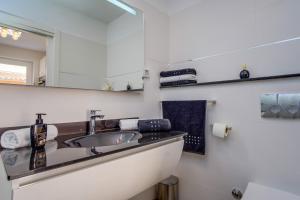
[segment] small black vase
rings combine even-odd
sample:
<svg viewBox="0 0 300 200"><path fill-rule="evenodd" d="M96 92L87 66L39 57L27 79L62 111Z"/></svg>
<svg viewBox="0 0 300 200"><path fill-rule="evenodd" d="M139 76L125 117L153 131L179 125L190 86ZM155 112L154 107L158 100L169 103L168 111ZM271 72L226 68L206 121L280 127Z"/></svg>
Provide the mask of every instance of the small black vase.
<svg viewBox="0 0 300 200"><path fill-rule="evenodd" d="M127 87L127 91L133 90L132 89L132 88L130 84L128 82Z"/></svg>
<svg viewBox="0 0 300 200"><path fill-rule="evenodd" d="M246 65L242 68L244 69L240 72L240 79L249 79L250 77L250 72L247 70Z"/></svg>

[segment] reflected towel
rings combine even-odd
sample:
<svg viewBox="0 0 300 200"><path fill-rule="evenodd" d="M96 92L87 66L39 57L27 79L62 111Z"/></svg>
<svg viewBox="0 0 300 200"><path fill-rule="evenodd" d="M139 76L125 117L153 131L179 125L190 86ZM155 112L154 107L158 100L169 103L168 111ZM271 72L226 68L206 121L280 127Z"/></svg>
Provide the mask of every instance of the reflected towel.
<svg viewBox="0 0 300 200"><path fill-rule="evenodd" d="M14 149L29 146L31 146L30 132L30 128L25 128L23 129L13 130L9 130L4 132L1 137L1 146L4 148L10 149ZM58 130L57 130L56 126L52 125L48 125L47 128L47 141L52 140L56 138L58 134Z"/></svg>
<svg viewBox="0 0 300 200"><path fill-rule="evenodd" d="M168 77L164 77L160 78L160 83L172 82L184 80L195 80L193 81L197 80L197 79L196 75L188 74L184 75L174 76Z"/></svg>
<svg viewBox="0 0 300 200"><path fill-rule="evenodd" d="M193 68L187 68L185 69L174 70L166 71L162 71L160 74L161 77L180 76L178 75L191 74L196 75L197 73L195 69Z"/></svg>

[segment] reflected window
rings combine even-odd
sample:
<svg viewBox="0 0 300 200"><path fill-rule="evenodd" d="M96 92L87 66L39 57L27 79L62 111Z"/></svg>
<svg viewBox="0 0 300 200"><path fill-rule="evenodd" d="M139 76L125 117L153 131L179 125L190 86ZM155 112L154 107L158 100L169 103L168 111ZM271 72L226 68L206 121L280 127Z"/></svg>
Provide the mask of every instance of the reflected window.
<svg viewBox="0 0 300 200"><path fill-rule="evenodd" d="M13 65L8 64L0 63L0 83L11 84L13 84L26 85L27 79L27 66Z"/></svg>

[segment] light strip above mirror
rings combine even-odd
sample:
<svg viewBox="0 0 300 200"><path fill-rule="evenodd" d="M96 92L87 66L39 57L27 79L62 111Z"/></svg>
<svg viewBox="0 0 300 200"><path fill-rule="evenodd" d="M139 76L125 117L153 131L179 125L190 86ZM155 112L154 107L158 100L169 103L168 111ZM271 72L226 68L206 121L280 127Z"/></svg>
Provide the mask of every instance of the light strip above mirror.
<svg viewBox="0 0 300 200"><path fill-rule="evenodd" d="M113 4L126 11L134 15L138 15L137 14L136 10L135 10L129 6L124 3L121 2L117 0L105 0Z"/></svg>

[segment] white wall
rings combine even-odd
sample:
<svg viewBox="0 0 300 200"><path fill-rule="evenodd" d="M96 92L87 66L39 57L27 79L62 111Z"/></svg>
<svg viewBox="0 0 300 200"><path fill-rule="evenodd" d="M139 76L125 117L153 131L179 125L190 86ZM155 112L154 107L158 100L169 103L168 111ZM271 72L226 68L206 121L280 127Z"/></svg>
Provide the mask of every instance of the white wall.
<svg viewBox="0 0 300 200"><path fill-rule="evenodd" d="M68 34L62 33L60 37L59 78L58 85L53 85L56 86L71 88L77 88L96 89L101 90L103 85L105 81L105 77L107 65L107 49L106 44L95 42Z"/></svg>
<svg viewBox="0 0 300 200"><path fill-rule="evenodd" d="M291 79L260 82L242 83L188 88L166 89L161 91L161 98L167 100L208 99L217 100L217 105L210 107L207 112L207 125L206 129L207 145L207 157L202 157L184 152L177 173L180 178L180 199L187 200L201 199L206 200L231 200L231 190L235 186L245 189L248 182L252 181L289 191L299 195L300 175L299 167L300 161L298 150L300 143L299 120L261 119L260 114L260 95L266 93L300 93L299 78ZM170 17L170 61L174 62L182 60L225 53L234 50L244 50L250 47L271 42L300 36L300 29L298 25L300 2L295 0L268 0L264 1L256 0L230 0L226 1L218 0L204 0L199 4L178 13ZM247 51L208 58L198 62L180 65L184 67L189 66L198 68L199 74L199 81L216 80L231 78L237 78L240 64L248 63L253 75L262 75L297 72L300 70L298 57L300 50L299 40L288 43ZM225 140L212 137L209 125L214 122L227 122L233 126L232 136Z"/></svg>

